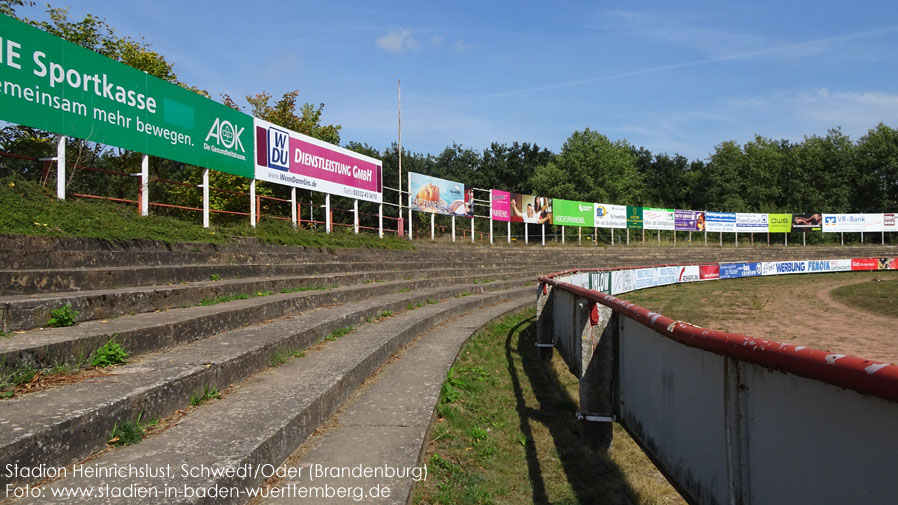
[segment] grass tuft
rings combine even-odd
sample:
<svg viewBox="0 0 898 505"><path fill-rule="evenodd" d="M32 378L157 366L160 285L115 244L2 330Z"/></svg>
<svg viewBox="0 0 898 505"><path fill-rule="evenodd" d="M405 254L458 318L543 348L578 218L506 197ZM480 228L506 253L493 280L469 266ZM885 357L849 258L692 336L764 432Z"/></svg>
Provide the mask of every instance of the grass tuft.
<svg viewBox="0 0 898 505"><path fill-rule="evenodd" d="M63 307L51 310L47 324L51 327L66 327L73 326L75 323L79 314L79 311L73 309L72 304L68 304Z"/></svg>

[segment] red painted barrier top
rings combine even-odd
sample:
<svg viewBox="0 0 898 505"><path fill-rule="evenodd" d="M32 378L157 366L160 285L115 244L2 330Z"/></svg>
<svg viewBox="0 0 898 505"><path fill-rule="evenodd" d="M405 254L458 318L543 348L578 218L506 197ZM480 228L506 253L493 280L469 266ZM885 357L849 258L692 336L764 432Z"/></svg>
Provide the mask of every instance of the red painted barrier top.
<svg viewBox="0 0 898 505"><path fill-rule="evenodd" d="M558 281L555 277L576 272L605 271L610 269L574 269L541 276L539 281L609 307L614 311L655 330L661 334L685 345L746 361L772 369L813 379L859 392L898 402L898 365L889 364L836 353L823 351L807 347L698 327L681 321L676 321L632 303L607 294ZM683 266L679 265L656 265L661 266Z"/></svg>

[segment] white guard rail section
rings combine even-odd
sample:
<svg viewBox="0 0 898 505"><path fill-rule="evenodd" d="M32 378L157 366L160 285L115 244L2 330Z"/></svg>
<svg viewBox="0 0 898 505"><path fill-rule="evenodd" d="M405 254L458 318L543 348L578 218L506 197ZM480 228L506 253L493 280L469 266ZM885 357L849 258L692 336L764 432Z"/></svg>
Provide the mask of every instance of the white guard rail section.
<svg viewBox="0 0 898 505"><path fill-rule="evenodd" d="M537 300L537 345L550 354L553 345L580 381L581 417L587 444L606 448L611 440L611 418L616 420L632 435L689 502L705 504L800 504L896 503L898 491L898 366L745 336L703 329L670 319L604 293L583 288L583 272L570 271L541 277Z"/></svg>

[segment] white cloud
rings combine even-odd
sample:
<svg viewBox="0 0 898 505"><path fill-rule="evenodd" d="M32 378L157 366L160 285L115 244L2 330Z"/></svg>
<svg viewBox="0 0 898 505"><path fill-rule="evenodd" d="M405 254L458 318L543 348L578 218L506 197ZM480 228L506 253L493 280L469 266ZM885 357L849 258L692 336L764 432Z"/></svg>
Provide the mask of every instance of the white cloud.
<svg viewBox="0 0 898 505"><path fill-rule="evenodd" d="M406 28L397 31L392 29L388 34L378 37L375 42L378 47L388 52L399 54L408 51L416 50L419 46L419 42L412 36L411 30Z"/></svg>
<svg viewBox="0 0 898 505"><path fill-rule="evenodd" d="M453 45L453 51L458 54L462 54L466 53L471 50L474 46L465 42L459 38Z"/></svg>

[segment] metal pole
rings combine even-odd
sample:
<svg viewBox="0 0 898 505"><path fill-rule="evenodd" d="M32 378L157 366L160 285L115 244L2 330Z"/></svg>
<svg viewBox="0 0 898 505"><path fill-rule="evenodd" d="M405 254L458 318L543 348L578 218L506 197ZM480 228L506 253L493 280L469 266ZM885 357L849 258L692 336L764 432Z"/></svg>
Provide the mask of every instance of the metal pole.
<svg viewBox="0 0 898 505"><path fill-rule="evenodd" d="M409 216L408 221L408 230L409 240L413 240L412 234L413 230L413 226L412 219L413 218L412 209L410 205L408 211Z"/></svg>
<svg viewBox="0 0 898 505"><path fill-rule="evenodd" d="M141 179L140 194L141 198L140 200L141 216L147 216L149 207L148 194L149 161L149 158L147 154L141 154Z"/></svg>
<svg viewBox="0 0 898 505"><path fill-rule="evenodd" d="M786 233L784 234L785 240L785 246L788 247L788 233Z"/></svg>
<svg viewBox="0 0 898 505"><path fill-rule="evenodd" d="M383 225L383 205L381 202L379 205L379 238L383 238L384 236Z"/></svg>
<svg viewBox="0 0 898 505"><path fill-rule="evenodd" d="M296 199L296 187L291 187L291 204L292 224L294 228L297 228L297 220L298 222Z"/></svg>
<svg viewBox="0 0 898 505"><path fill-rule="evenodd" d="M455 242L456 238L455 225L455 216L454 214L451 218L451 230L452 242Z"/></svg>
<svg viewBox="0 0 898 505"><path fill-rule="evenodd" d="M580 227L578 227L578 246L582 246L582 228Z"/></svg>
<svg viewBox="0 0 898 505"><path fill-rule="evenodd" d="M543 223L541 227L542 231L542 246L545 246L545 224Z"/></svg>
<svg viewBox="0 0 898 505"><path fill-rule="evenodd" d="M524 231L525 241L525 245L529 245L529 223L524 223Z"/></svg>
<svg viewBox="0 0 898 505"><path fill-rule="evenodd" d="M256 214L256 179L252 179L250 186L250 213L251 227L255 228L257 215Z"/></svg>
<svg viewBox="0 0 898 505"><path fill-rule="evenodd" d="M629 247L630 241L630 231L628 227L627 232L627 236L626 243Z"/></svg>
<svg viewBox="0 0 898 505"><path fill-rule="evenodd" d="M470 218L471 224L471 239L472 245L475 241L475 219L472 214L471 220Z"/></svg>
<svg viewBox="0 0 898 505"><path fill-rule="evenodd" d="M841 232L841 245L844 246L844 232Z"/></svg>
<svg viewBox="0 0 898 505"><path fill-rule="evenodd" d="M431 213L430 225L431 231L431 240L434 241L435 239L435 213Z"/></svg>
<svg viewBox="0 0 898 505"><path fill-rule="evenodd" d="M735 247L738 248L738 232L735 232Z"/></svg>
<svg viewBox="0 0 898 505"><path fill-rule="evenodd" d="M401 220L402 214L402 195L401 189L402 167L402 156L401 133L401 80L397 79L398 103L398 178L397 182L398 194L398 203L399 207L398 215ZM409 183L409 189L410 187L410 181ZM410 189L409 194L410 196Z"/></svg>
<svg viewBox="0 0 898 505"><path fill-rule="evenodd" d="M611 246L614 246L614 228L611 228Z"/></svg>
<svg viewBox="0 0 898 505"><path fill-rule="evenodd" d="M565 242L565 227L563 224L561 227L561 236L562 240L561 241L564 246Z"/></svg>
<svg viewBox="0 0 898 505"><path fill-rule="evenodd" d="M202 180L203 198L203 227L208 228L210 225L210 200L209 177L209 170L207 167L203 172Z"/></svg>
<svg viewBox="0 0 898 505"><path fill-rule="evenodd" d="M332 219L330 205L330 194L325 194L325 214L326 233L330 234L332 230Z"/></svg>
<svg viewBox="0 0 898 505"><path fill-rule="evenodd" d="M60 135L57 140L57 153L56 157L57 165L57 198L61 200L65 200L66 176L66 155L65 151L66 143L66 136Z"/></svg>
<svg viewBox="0 0 898 505"><path fill-rule="evenodd" d="M511 223L509 220L507 223L507 243L510 244L511 242Z"/></svg>
<svg viewBox="0 0 898 505"><path fill-rule="evenodd" d="M806 246L806 232L804 232L802 233L803 237L803 246Z"/></svg>
<svg viewBox="0 0 898 505"><path fill-rule="evenodd" d="M864 241L864 232L861 232L860 237L861 235L861 242L863 245Z"/></svg>
<svg viewBox="0 0 898 505"><path fill-rule="evenodd" d="M359 233L359 220L358 205L358 201L356 198L354 201L354 233L357 234Z"/></svg>

